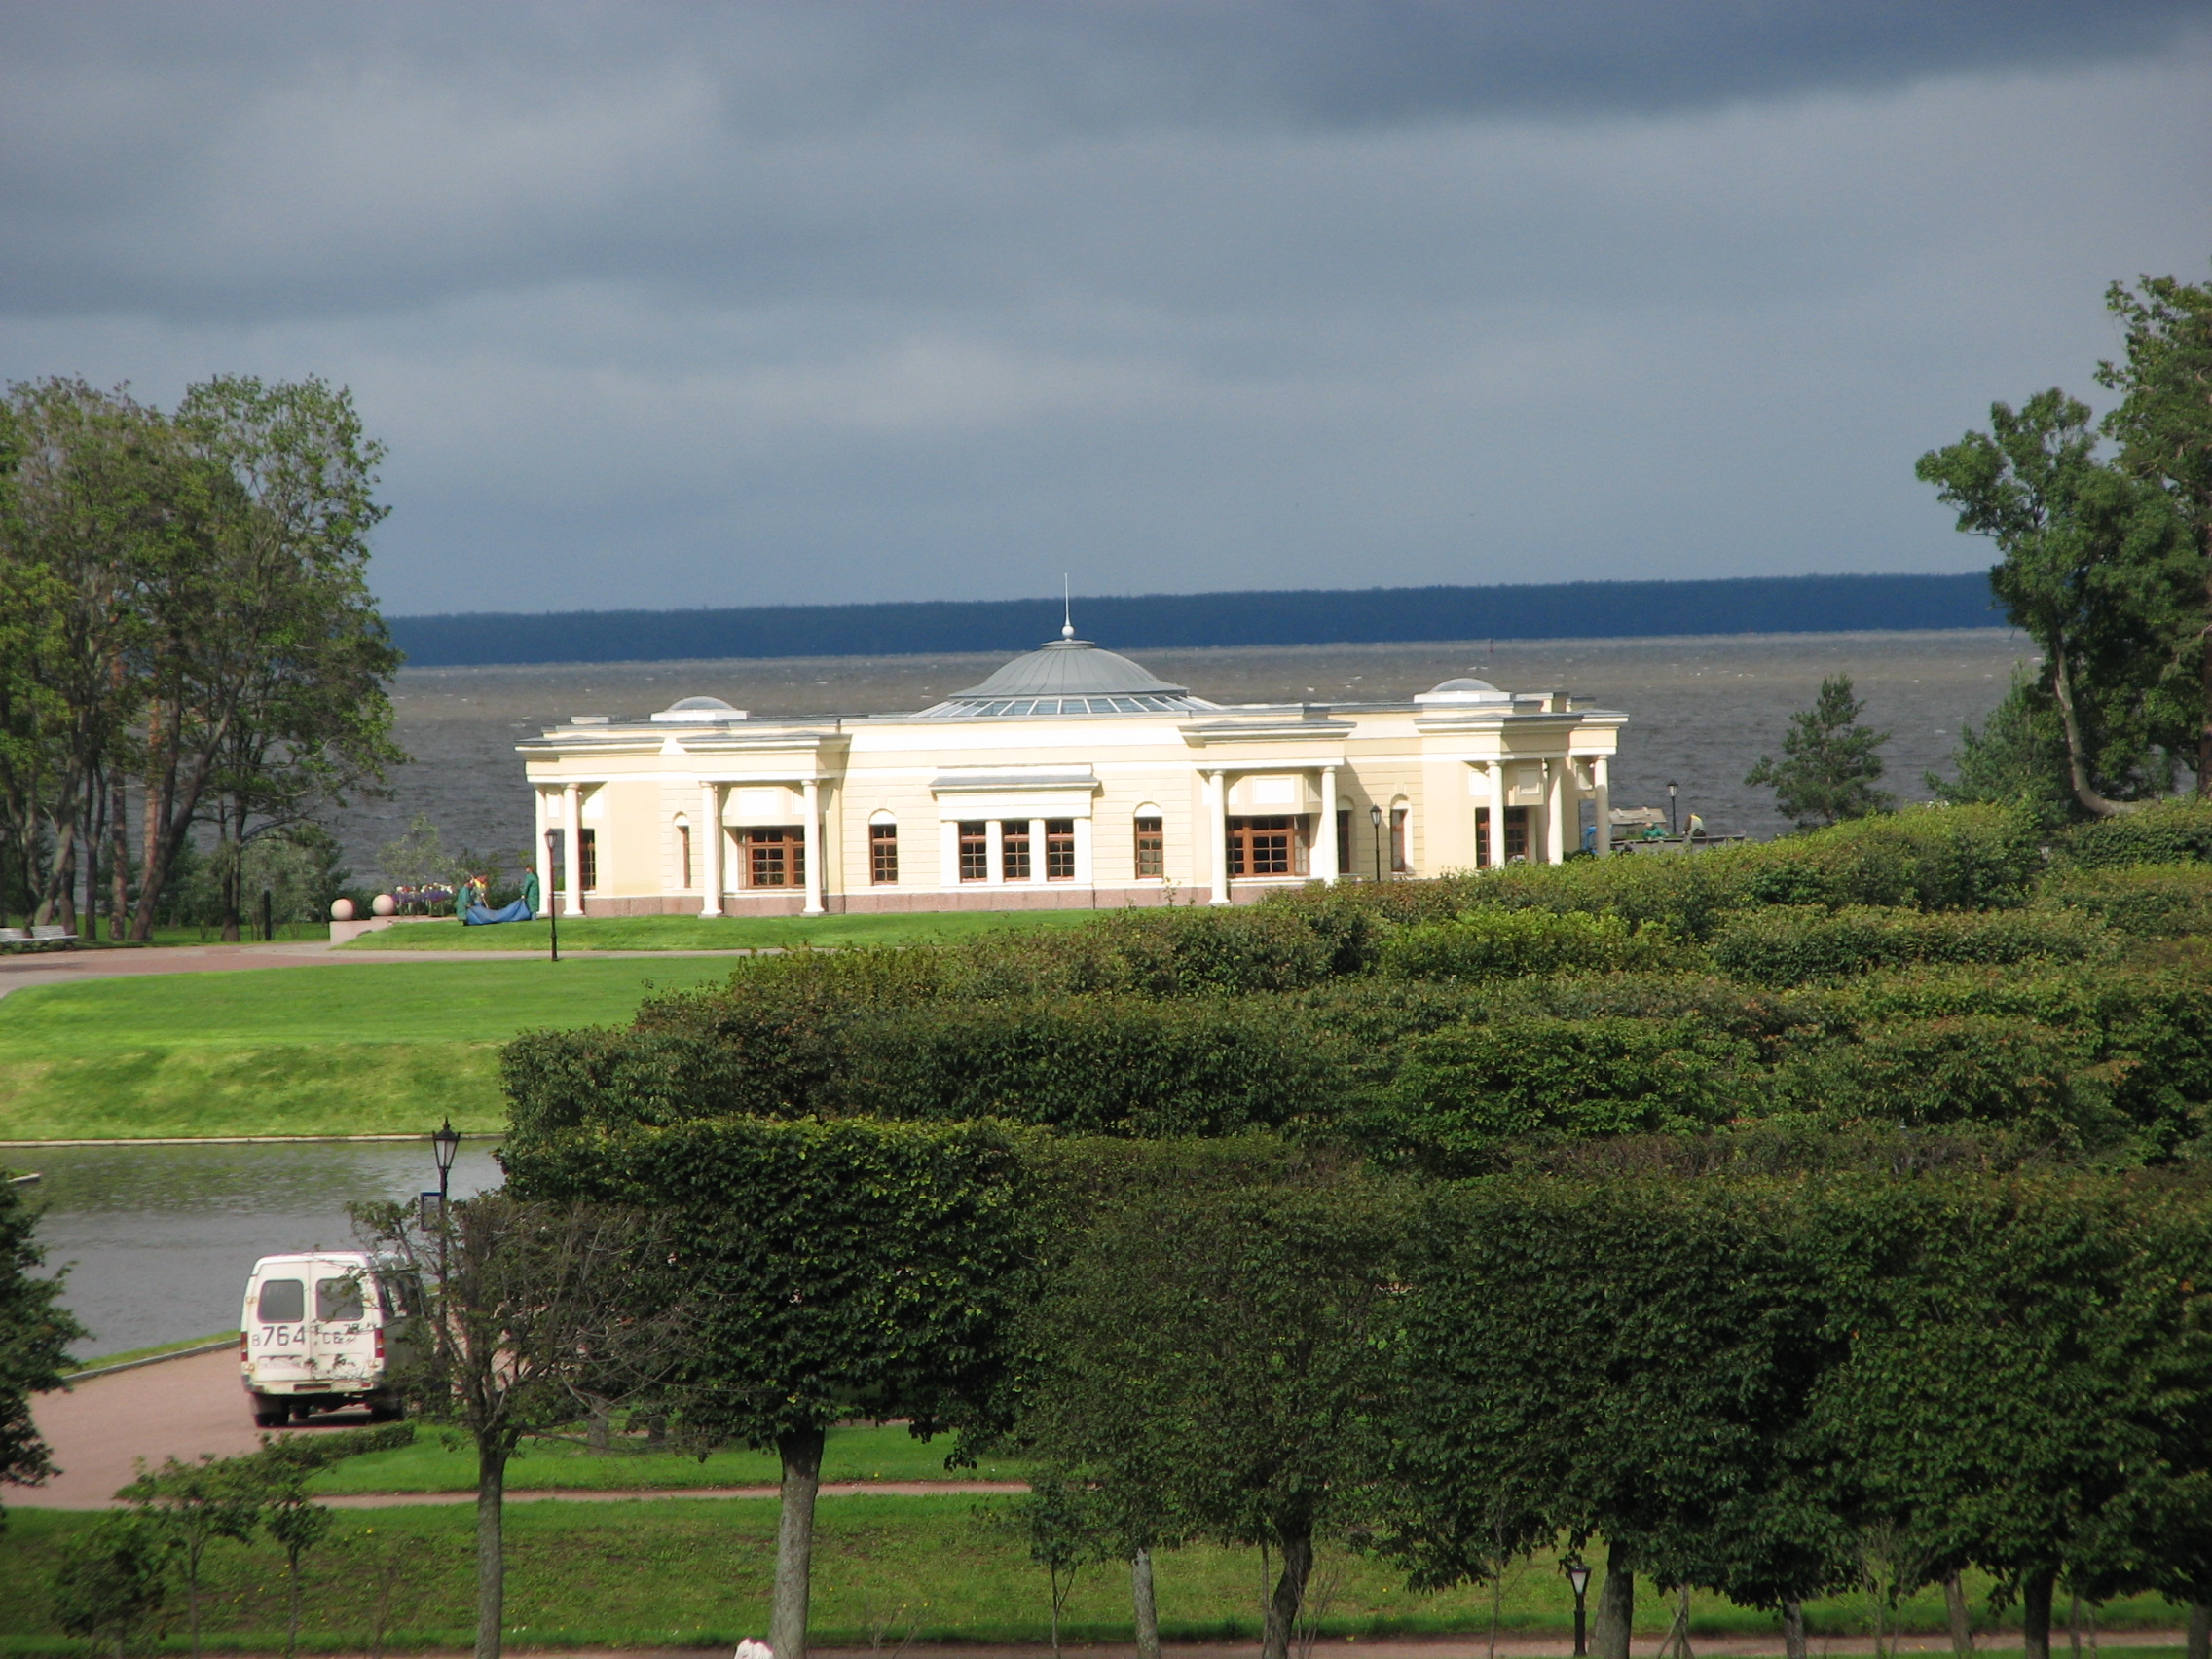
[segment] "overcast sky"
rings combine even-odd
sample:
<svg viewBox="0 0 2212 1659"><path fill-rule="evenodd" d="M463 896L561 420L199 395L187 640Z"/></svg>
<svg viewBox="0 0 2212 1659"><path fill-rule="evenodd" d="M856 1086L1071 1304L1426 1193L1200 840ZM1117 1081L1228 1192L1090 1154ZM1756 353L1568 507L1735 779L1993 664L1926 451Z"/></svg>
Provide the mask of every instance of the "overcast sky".
<svg viewBox="0 0 2212 1659"><path fill-rule="evenodd" d="M0 7L0 377L77 373L161 400L222 369L344 382L389 451L375 581L394 612L985 597L1097 592L1967 569L1987 563L1910 475L1918 453L2053 382L2102 404L2090 373L2115 348L2101 289L2144 271L2205 277L2212 253L2212 0L1500 0L1496 3L842 3L683 6L34 4Z"/></svg>

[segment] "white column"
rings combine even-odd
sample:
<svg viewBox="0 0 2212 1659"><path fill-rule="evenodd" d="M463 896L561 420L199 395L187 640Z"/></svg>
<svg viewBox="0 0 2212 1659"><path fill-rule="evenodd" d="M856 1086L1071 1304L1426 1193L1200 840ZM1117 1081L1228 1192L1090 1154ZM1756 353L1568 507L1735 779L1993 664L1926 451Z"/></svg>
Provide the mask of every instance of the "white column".
<svg viewBox="0 0 2212 1659"><path fill-rule="evenodd" d="M1320 824L1315 856L1320 866L1317 872L1322 882L1332 885L1338 883L1341 861L1338 837L1337 769L1334 765L1320 768Z"/></svg>
<svg viewBox="0 0 2212 1659"><path fill-rule="evenodd" d="M945 820L940 823L940 887L955 890L959 885L959 825L957 821Z"/></svg>
<svg viewBox="0 0 2212 1659"><path fill-rule="evenodd" d="M701 822L694 833L695 849L700 862L701 917L719 917L721 913L721 853L723 836L719 786L708 781L701 786L700 814Z"/></svg>
<svg viewBox="0 0 2212 1659"><path fill-rule="evenodd" d="M1555 865L1563 861L1566 849L1565 821L1567 793L1566 757L1545 760L1544 813L1545 819L1544 861Z"/></svg>
<svg viewBox="0 0 2212 1659"><path fill-rule="evenodd" d="M819 782L810 778L803 781L805 883L805 899L801 914L816 915L824 913L823 895L825 885L822 859L821 811Z"/></svg>
<svg viewBox="0 0 2212 1659"><path fill-rule="evenodd" d="M986 883L991 886L1001 886L1005 883L1004 863L1003 825L1001 820L987 820L986 825Z"/></svg>
<svg viewBox="0 0 2212 1659"><path fill-rule="evenodd" d="M1079 816L1073 820L1075 867L1073 879L1076 885L1088 888L1094 885L1093 851L1093 821L1090 817Z"/></svg>
<svg viewBox="0 0 2212 1659"><path fill-rule="evenodd" d="M1592 758L1592 776L1596 830L1595 851L1600 858L1611 856L1612 846L1609 813L1609 765L1607 756L1601 755Z"/></svg>
<svg viewBox="0 0 2212 1659"><path fill-rule="evenodd" d="M1031 879L1041 885L1047 880L1047 862L1046 821L1042 819L1031 819L1028 823Z"/></svg>
<svg viewBox="0 0 2212 1659"><path fill-rule="evenodd" d="M1494 868L1502 868L1506 856L1505 820L1508 793L1503 759L1489 762L1489 866Z"/></svg>
<svg viewBox="0 0 2212 1659"><path fill-rule="evenodd" d="M548 792L541 789L534 792L535 831L535 863L540 893L539 915L550 913L553 902L554 878L552 855L546 839L550 822Z"/></svg>
<svg viewBox="0 0 2212 1659"><path fill-rule="evenodd" d="M1227 787L1224 773L1216 770L1207 773L1207 802L1211 843L1209 869L1211 881L1211 904L1228 904L1231 901L1227 853Z"/></svg>
<svg viewBox="0 0 2212 1659"><path fill-rule="evenodd" d="M569 916L583 915L580 848L582 830L580 787L574 783L564 785L563 797L564 825L564 877L565 887L562 913Z"/></svg>

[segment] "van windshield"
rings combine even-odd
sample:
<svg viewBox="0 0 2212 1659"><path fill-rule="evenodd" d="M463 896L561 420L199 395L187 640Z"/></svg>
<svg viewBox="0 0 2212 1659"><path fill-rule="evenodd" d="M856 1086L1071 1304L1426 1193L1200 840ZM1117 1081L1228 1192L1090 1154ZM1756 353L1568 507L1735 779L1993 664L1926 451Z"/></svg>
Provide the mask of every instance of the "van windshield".
<svg viewBox="0 0 2212 1659"><path fill-rule="evenodd" d="M257 1301L257 1317L264 1324L296 1323L305 1318L305 1283L300 1278L276 1278L263 1281Z"/></svg>
<svg viewBox="0 0 2212 1659"><path fill-rule="evenodd" d="M362 1283L358 1274L340 1278L323 1278L316 1282L316 1318L324 1322L360 1322L364 1316L364 1300Z"/></svg>

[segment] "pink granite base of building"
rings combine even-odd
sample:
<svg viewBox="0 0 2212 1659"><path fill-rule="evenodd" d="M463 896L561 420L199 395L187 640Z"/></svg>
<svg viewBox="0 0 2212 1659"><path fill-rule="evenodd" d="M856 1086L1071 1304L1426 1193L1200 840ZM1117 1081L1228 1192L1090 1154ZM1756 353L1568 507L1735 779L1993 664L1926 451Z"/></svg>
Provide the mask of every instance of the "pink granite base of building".
<svg viewBox="0 0 2212 1659"><path fill-rule="evenodd" d="M1001 888L982 890L919 890L826 895L826 914L898 914L1054 910L1104 910L1210 903L1212 896L1208 887L1167 889L1156 884L1121 889L1057 885L1025 891ZM700 901L696 896L673 895L605 896L586 894L584 914L598 917L700 916ZM730 894L723 897L719 910L724 917L795 916L803 911L803 894ZM1308 884L1302 880L1277 881L1256 880L1232 884L1231 903L1254 903L1270 893Z"/></svg>

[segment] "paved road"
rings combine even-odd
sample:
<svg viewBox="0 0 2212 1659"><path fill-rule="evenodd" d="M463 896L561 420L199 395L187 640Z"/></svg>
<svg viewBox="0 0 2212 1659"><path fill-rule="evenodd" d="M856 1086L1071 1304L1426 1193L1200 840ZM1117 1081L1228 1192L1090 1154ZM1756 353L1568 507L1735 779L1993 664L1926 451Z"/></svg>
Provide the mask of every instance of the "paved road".
<svg viewBox="0 0 2212 1659"><path fill-rule="evenodd" d="M251 1424L235 1350L223 1349L93 1378L65 1392L37 1396L33 1415L61 1473L41 1487L7 1489L10 1506L90 1509L110 1506L117 1490L134 1478L140 1461L156 1466L170 1456L188 1461L203 1454L230 1456L256 1450L264 1432ZM651 1491L510 1491L511 1501L555 1498L596 1502L653 1496L765 1498L778 1494L775 1486ZM827 1496L969 1494L1024 1491L1019 1483L967 1482L828 1483L821 1490ZM337 1508L473 1502L473 1493L348 1495L324 1500ZM309 1435L368 1423L366 1414L337 1413L315 1419L313 1425L275 1432Z"/></svg>

